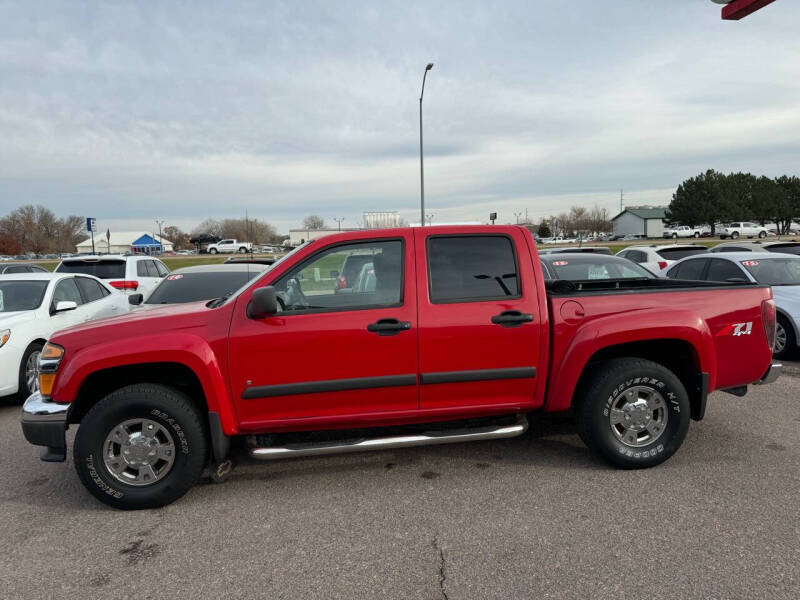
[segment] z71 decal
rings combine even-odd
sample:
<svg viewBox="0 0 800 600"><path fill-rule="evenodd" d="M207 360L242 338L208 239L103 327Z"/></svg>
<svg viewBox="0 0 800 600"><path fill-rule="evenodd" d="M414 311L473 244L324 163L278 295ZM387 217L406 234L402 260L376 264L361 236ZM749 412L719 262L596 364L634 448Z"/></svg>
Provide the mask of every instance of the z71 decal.
<svg viewBox="0 0 800 600"><path fill-rule="evenodd" d="M752 322L744 322L742 323L734 323L722 328L717 334L717 336L730 335L736 337L746 335L750 335L752 331Z"/></svg>

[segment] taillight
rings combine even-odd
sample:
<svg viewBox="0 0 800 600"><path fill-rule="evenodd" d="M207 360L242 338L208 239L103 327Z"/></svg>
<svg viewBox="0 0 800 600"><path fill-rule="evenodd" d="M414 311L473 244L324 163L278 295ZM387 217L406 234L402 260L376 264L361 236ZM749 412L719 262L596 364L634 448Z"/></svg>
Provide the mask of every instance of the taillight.
<svg viewBox="0 0 800 600"><path fill-rule="evenodd" d="M132 280L117 280L108 282L113 287L117 289L126 290L136 290L138 287L138 281Z"/></svg>
<svg viewBox="0 0 800 600"><path fill-rule="evenodd" d="M657 264L661 270L665 269L668 265L669 264L665 261L659 261Z"/></svg>
<svg viewBox="0 0 800 600"><path fill-rule="evenodd" d="M337 279L337 285L338 289L346 289L347 285L347 281L345 276L342 274L340 274Z"/></svg>
<svg viewBox="0 0 800 600"><path fill-rule="evenodd" d="M766 337L770 350L774 350L774 346L776 337L776 309L774 300L770 299L762 301L762 320Z"/></svg>

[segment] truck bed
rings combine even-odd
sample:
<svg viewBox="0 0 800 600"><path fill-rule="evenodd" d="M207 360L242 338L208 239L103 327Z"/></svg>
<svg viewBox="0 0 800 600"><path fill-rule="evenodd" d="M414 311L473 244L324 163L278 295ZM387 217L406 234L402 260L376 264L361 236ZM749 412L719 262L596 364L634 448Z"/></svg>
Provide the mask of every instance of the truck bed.
<svg viewBox="0 0 800 600"><path fill-rule="evenodd" d="M628 279L624 280L552 281L546 284L551 336L549 376L550 385L545 404L547 410L563 410L568 407L583 366L594 361L596 349L614 346L623 356L628 345L631 355L641 355L645 344L674 356L675 362L689 364L697 372L709 374L706 391L739 387L760 379L771 364L771 353L763 322L763 302L772 298L772 291L768 286L746 283L722 283L660 279Z"/></svg>

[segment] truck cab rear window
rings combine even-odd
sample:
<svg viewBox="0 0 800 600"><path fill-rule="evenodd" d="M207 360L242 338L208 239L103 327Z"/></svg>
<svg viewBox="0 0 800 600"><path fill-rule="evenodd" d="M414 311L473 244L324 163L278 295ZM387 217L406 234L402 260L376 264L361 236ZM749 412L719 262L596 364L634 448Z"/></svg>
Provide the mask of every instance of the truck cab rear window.
<svg viewBox="0 0 800 600"><path fill-rule="evenodd" d="M516 258L511 240L507 236L476 236L430 237L427 242L428 264L428 273L431 301L435 303L452 302L463 302L520 297L519 277Z"/></svg>

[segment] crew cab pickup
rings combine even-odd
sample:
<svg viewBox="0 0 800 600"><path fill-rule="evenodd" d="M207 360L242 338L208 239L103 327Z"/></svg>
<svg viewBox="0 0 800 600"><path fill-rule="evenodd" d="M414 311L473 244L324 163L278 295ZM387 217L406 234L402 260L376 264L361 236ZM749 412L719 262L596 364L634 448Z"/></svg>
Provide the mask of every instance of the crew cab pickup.
<svg viewBox="0 0 800 600"><path fill-rule="evenodd" d="M247 253L252 251L252 244L248 242L240 242L234 239L223 239L216 243L209 244L206 251L210 254L227 253Z"/></svg>
<svg viewBox="0 0 800 600"><path fill-rule="evenodd" d="M719 284L654 278L545 282L533 238L525 228L513 226L444 226L340 233L303 244L239 290L223 298L132 313L57 332L41 351L40 391L26 399L21 426L28 442L42 446L43 461L66 460L65 428L79 424L73 449L75 467L85 487L104 503L124 509L162 506L184 495L208 467L213 478L224 478L230 467L231 441L264 459L509 437L524 433L531 414L571 410L581 439L613 466L635 468L655 466L674 454L685 438L691 419L702 420L709 392L720 389L743 395L748 384L772 382L782 367L771 363L776 317L771 288L752 284ZM349 293L339 293L338 277L347 258L366 255Z"/></svg>

